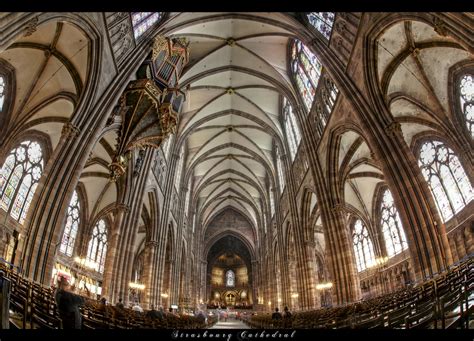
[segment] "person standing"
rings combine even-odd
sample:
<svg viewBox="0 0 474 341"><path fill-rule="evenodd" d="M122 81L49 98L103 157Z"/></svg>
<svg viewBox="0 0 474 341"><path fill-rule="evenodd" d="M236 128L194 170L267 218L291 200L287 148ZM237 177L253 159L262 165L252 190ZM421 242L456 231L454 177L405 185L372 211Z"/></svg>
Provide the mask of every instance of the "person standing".
<svg viewBox="0 0 474 341"><path fill-rule="evenodd" d="M55 299L57 306L58 311L62 322L62 329L81 329L82 325L82 317L79 308L81 306L84 304L84 299L81 297L70 292L70 285L66 279L62 278L58 284L58 288L55 295Z"/></svg>
<svg viewBox="0 0 474 341"><path fill-rule="evenodd" d="M292 324L292 314L287 306L285 306L283 316L284 328L291 328Z"/></svg>
<svg viewBox="0 0 474 341"><path fill-rule="evenodd" d="M282 318L282 317L281 313L280 313L278 308L275 308L275 312L272 315L272 320L281 320Z"/></svg>

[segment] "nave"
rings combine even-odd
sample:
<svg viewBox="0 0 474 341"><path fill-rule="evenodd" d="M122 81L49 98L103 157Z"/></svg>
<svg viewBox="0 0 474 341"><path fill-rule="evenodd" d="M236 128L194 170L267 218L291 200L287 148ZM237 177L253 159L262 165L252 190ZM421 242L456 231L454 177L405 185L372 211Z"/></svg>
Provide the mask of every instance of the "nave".
<svg viewBox="0 0 474 341"><path fill-rule="evenodd" d="M469 328L472 311L472 257L474 253L474 50L471 13L447 12L41 12L1 13L0 20L0 260L4 274L2 326L21 329L63 328L74 319L74 328L93 329L201 329L216 326L218 311L238 316L250 328ZM276 322L271 317L276 308L282 312L287 307L292 317Z"/></svg>

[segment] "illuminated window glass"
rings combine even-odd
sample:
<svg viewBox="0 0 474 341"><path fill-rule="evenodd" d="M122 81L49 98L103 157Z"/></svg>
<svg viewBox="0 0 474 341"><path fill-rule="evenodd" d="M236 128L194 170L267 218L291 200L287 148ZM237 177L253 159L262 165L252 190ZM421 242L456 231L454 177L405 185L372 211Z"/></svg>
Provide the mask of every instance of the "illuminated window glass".
<svg viewBox="0 0 474 341"><path fill-rule="evenodd" d="M294 160L299 145L301 140L301 136L292 107L289 102L285 97L283 103L283 110L285 130L292 160Z"/></svg>
<svg viewBox="0 0 474 341"><path fill-rule="evenodd" d="M184 145L183 145L180 152L179 157L179 159L176 170L175 187L177 192L179 193L179 185L180 183L183 166L184 158Z"/></svg>
<svg viewBox="0 0 474 341"><path fill-rule="evenodd" d="M186 216L188 215L188 211L190 199L192 190L191 185L191 179L190 177L188 184L188 193L187 193L185 201L185 205L184 212Z"/></svg>
<svg viewBox="0 0 474 341"><path fill-rule="evenodd" d="M235 274L232 270L228 270L226 273L226 286L229 287L234 287L235 285Z"/></svg>
<svg viewBox="0 0 474 341"><path fill-rule="evenodd" d="M71 256L73 251L77 233L80 222L80 204L78 198L77 192L74 191L72 198L68 207L68 211L66 221L66 223L61 242L60 251L68 256Z"/></svg>
<svg viewBox="0 0 474 341"><path fill-rule="evenodd" d="M395 206L393 197L390 191L387 189L383 194L381 206L381 223L383 235L388 256L391 257L399 253L408 248L406 238L398 211Z"/></svg>
<svg viewBox="0 0 474 341"><path fill-rule="evenodd" d="M157 22L162 18L163 12L133 12L131 15L134 32L135 40L144 33Z"/></svg>
<svg viewBox="0 0 474 341"><path fill-rule="evenodd" d="M24 141L17 147L10 152L0 172L0 207L6 211L10 211L10 215L16 220L23 224L29 207L37 186L37 184L42 174L44 164L42 150L39 144L34 141Z"/></svg>
<svg viewBox="0 0 474 341"><path fill-rule="evenodd" d="M364 270L374 265L375 263L375 258L373 246L371 239L369 236L367 228L363 225L362 221L359 219L354 223L352 236L353 238L353 245L355 253L357 266L359 272Z"/></svg>
<svg viewBox="0 0 474 341"><path fill-rule="evenodd" d="M467 130L471 133L471 137L474 137L474 85L473 76L470 74L465 74L460 80L459 85L460 101L461 109L466 121Z"/></svg>
<svg viewBox="0 0 474 341"><path fill-rule="evenodd" d="M1 112L3 108L3 104L5 99L5 79L4 77L0 75L0 112Z"/></svg>
<svg viewBox="0 0 474 341"><path fill-rule="evenodd" d="M285 185L285 180L283 170L283 166L281 158L278 147L276 150L276 158L277 170L279 181L280 192L283 192Z"/></svg>
<svg viewBox="0 0 474 341"><path fill-rule="evenodd" d="M318 58L299 40L294 40L291 51L291 60L292 70L299 92L302 97L308 112L311 109L318 83L321 75L322 65Z"/></svg>
<svg viewBox="0 0 474 341"><path fill-rule="evenodd" d="M439 211L444 221L449 220L455 214L464 208L474 197L472 186L458 158L450 148L440 141L432 141L424 143L421 147L418 163L425 179L428 183L437 205Z"/></svg>
<svg viewBox="0 0 474 341"><path fill-rule="evenodd" d="M335 15L333 12L310 12L307 16L309 23L319 31L326 39L330 40L331 33L333 26Z"/></svg>
<svg viewBox="0 0 474 341"><path fill-rule="evenodd" d="M102 219L98 221L93 230L91 239L90 240L88 246L87 258L88 260L97 264L96 270L101 273L105 272L104 271L105 262L107 247L107 226L104 220Z"/></svg>
<svg viewBox="0 0 474 341"><path fill-rule="evenodd" d="M270 189L269 194L270 203L271 217L273 217L275 212L275 204L274 197L272 189Z"/></svg>

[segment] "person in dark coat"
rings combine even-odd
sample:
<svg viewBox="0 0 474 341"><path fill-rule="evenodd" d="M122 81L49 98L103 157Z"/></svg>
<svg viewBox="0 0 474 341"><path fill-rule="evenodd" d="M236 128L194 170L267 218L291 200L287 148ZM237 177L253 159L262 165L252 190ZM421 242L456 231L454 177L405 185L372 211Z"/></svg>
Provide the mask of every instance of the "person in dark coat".
<svg viewBox="0 0 474 341"><path fill-rule="evenodd" d="M282 317L281 313L280 313L278 308L275 308L275 312L272 315L272 320L281 320L282 318Z"/></svg>
<svg viewBox="0 0 474 341"><path fill-rule="evenodd" d="M70 292L70 286L66 279L63 278L59 283L55 296L57 307L60 317L62 321L62 329L81 329L82 325L82 317L79 308L81 306L84 304L84 299L81 297Z"/></svg>
<svg viewBox="0 0 474 341"><path fill-rule="evenodd" d="M155 310L154 305L151 305L151 309L146 313L146 317L154 319L157 318L161 320L163 317L163 313L164 312Z"/></svg>

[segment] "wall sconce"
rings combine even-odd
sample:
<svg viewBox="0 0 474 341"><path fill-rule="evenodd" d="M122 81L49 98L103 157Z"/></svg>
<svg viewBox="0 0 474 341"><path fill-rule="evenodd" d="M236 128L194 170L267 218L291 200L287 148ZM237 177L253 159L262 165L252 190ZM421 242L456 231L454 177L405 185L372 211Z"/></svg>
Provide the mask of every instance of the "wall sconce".
<svg viewBox="0 0 474 341"><path fill-rule="evenodd" d="M276 300L280 303L283 301L281 300L283 299L279 298Z"/></svg>
<svg viewBox="0 0 474 341"><path fill-rule="evenodd" d="M145 285L143 284L131 282L130 281L129 286L130 288L134 289L143 290L145 289Z"/></svg>
<svg viewBox="0 0 474 341"><path fill-rule="evenodd" d="M299 297L299 294L297 293L293 293L292 295L291 293L291 298L295 298Z"/></svg>
<svg viewBox="0 0 474 341"><path fill-rule="evenodd" d="M85 258L77 257L76 258L75 256L74 261L81 266L89 269L96 270L98 269L98 263L91 261Z"/></svg>
<svg viewBox="0 0 474 341"><path fill-rule="evenodd" d="M167 293L163 293L162 292L161 297L166 298L170 297L169 296Z"/></svg>
<svg viewBox="0 0 474 341"><path fill-rule="evenodd" d="M316 289L319 290L329 289L332 288L333 284L332 282L329 282L325 283L321 283L317 285L316 284Z"/></svg>

